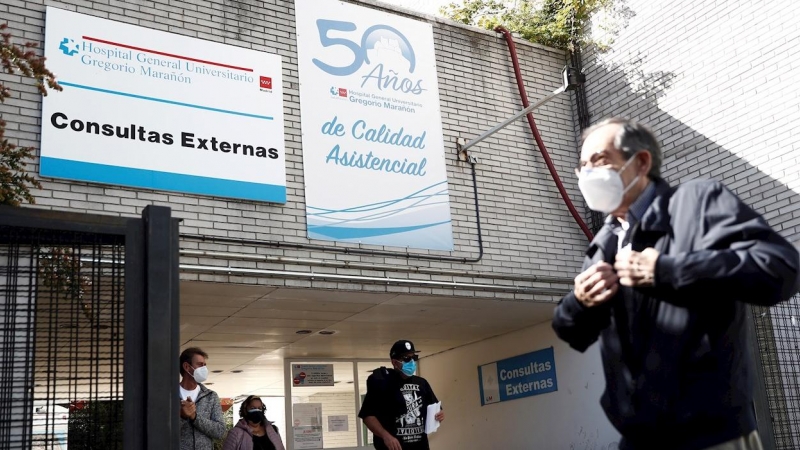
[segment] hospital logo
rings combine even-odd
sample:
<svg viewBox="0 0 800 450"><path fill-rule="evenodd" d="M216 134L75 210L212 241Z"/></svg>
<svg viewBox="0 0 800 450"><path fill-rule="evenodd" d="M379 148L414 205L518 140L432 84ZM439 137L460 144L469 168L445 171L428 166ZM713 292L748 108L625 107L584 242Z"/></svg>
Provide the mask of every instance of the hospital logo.
<svg viewBox="0 0 800 450"><path fill-rule="evenodd" d="M272 92L273 82L271 77L261 76L259 78L259 87L260 91L264 92L268 92L270 93Z"/></svg>
<svg viewBox="0 0 800 450"><path fill-rule="evenodd" d="M74 40L67 38L63 38L59 46L59 50L63 53L68 56L72 56L77 53L79 48L78 44L75 44Z"/></svg>
<svg viewBox="0 0 800 450"><path fill-rule="evenodd" d="M332 97L339 98L347 98L348 94L348 90L345 88L330 87L330 94Z"/></svg>

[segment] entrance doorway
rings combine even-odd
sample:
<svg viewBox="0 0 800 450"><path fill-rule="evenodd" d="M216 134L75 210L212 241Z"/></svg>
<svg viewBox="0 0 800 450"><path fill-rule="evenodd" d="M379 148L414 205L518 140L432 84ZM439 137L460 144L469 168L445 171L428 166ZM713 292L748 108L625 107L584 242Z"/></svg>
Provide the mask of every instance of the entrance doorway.
<svg viewBox="0 0 800 450"><path fill-rule="evenodd" d="M249 395L258 395L267 408L266 415L278 428L286 448L293 450L324 448L348 449L371 448L372 437L357 415L366 392L366 379L375 368L390 365L389 350L397 339L410 339L420 351L420 375L425 376L426 357L542 323L551 319L553 304L478 298L361 291L333 290L184 280L181 285L181 347L200 347L209 354L208 364L211 375L206 385L233 404L233 420L237 421L241 402ZM258 281L284 284L289 280L267 279Z"/></svg>

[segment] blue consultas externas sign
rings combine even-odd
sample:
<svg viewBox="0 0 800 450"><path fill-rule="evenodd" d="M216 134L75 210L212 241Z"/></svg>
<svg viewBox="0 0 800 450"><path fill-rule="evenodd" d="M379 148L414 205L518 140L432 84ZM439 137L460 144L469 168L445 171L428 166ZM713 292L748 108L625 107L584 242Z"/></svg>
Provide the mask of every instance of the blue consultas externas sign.
<svg viewBox="0 0 800 450"><path fill-rule="evenodd" d="M484 365L478 367L481 399L481 406L489 404L542 394L558 390L553 347L521 355Z"/></svg>

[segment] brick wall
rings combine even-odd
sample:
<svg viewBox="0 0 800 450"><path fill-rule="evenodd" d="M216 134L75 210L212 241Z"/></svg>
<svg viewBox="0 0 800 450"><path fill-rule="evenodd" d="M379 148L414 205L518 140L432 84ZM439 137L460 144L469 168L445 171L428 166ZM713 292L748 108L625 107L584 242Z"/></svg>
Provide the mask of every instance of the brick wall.
<svg viewBox="0 0 800 450"><path fill-rule="evenodd" d="M288 200L285 206L48 179L42 180L43 189L35 191L37 207L135 217L148 204L168 205L183 220L180 232L195 235L300 243L310 243L306 236L297 65L293 2L277 0L269 1L146 1L87 0L45 1L4 0L0 6L0 18L8 20L12 33L19 38L42 43L45 4L100 17L208 40L279 54L283 63ZM485 256L479 264L467 264L372 256L362 257L327 251L291 250L257 246L221 245L182 240L182 248L266 254L278 256L406 267L411 266L459 271L465 276L395 273L385 266L370 270L189 257L182 257L183 264L218 265L251 268L327 272L350 275L413 277L423 280L516 284L527 286L564 287L550 283L494 280L496 274L572 277L578 268L586 241L562 202L524 121L519 121L478 147L473 154L479 158L478 173ZM505 44L497 35L420 15L417 19L433 23L456 250L451 255L468 258L477 254L471 177L468 164L456 162L454 139L472 136L521 108ZM538 123L544 139L573 199L580 199L572 171L577 159L570 97L564 95L538 110ZM0 113L9 123L8 137L20 145L38 146L40 129L40 97L28 80L2 75L13 90L13 97L0 107ZM517 44L531 100L557 88L565 58L563 52L528 44ZM387 290L395 292L454 294L454 289L360 284L191 273L184 271L182 279L247 282L306 287ZM502 292L472 292L459 289L458 294L527 299L533 296ZM371 1L363 1L365 7L384 8ZM554 295L537 295L537 299L552 300ZM335 244L340 247L359 247L354 244ZM39 172L36 163L29 170Z"/></svg>
<svg viewBox="0 0 800 450"><path fill-rule="evenodd" d="M800 74L795 70L800 58L800 26L796 19L800 4L792 0L719 2L627 0L626 5L635 13L608 53L585 52L584 58L588 103L593 122L612 115L626 115L650 124L663 143L665 178L673 184L693 178L713 178L721 180L745 201L765 216L772 226L793 242L800 241L800 147L797 123L800 118Z"/></svg>

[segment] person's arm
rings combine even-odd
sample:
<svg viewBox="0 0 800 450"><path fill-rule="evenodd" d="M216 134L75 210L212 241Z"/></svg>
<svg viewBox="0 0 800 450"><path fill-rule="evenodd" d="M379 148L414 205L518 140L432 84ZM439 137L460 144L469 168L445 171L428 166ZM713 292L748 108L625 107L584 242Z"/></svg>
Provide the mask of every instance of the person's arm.
<svg viewBox="0 0 800 450"><path fill-rule="evenodd" d="M222 412L219 398L216 393L212 391L205 400L212 403L210 417L204 417L198 414L195 414L195 418L192 422L192 425L198 430L213 440L220 439L224 436L226 429L225 423Z"/></svg>
<svg viewBox="0 0 800 450"><path fill-rule="evenodd" d="M359 416L367 427L373 434L377 438L381 439L390 450L402 450L399 441L384 428L377 417L383 409L388 407L388 401L386 393L387 386L384 377L377 377L374 373L367 378L367 391L359 413Z"/></svg>
<svg viewBox="0 0 800 450"><path fill-rule="evenodd" d="M436 396L432 388L426 379L425 382L431 400L429 404L435 404L440 402ZM444 413L443 408L440 404L440 411L435 415L434 419L439 422L443 421L445 416Z"/></svg>
<svg viewBox="0 0 800 450"><path fill-rule="evenodd" d="M708 183L703 190L690 191L681 197L697 198L698 208L695 216L684 219L699 221L699 239L695 241L695 251L672 255L659 255L656 262L654 284L656 295L661 294L671 301L679 303L688 298L695 298L693 294L706 293L716 298L732 298L756 304L770 306L789 298L797 292L799 287L798 270L800 258L796 249L770 227L765 220L720 183Z"/></svg>
<svg viewBox="0 0 800 450"><path fill-rule="evenodd" d="M372 433L377 437L381 439L389 450L402 450L399 441L384 428L376 416L367 416L363 418L363 422Z"/></svg>
<svg viewBox="0 0 800 450"><path fill-rule="evenodd" d="M556 306L552 323L552 327L558 337L569 344L572 348L580 352L584 352L589 347L599 338L600 332L610 325L610 311L608 303L590 307L584 306L577 298L574 292L569 292Z"/></svg>
<svg viewBox="0 0 800 450"><path fill-rule="evenodd" d="M555 309L552 326L558 337L569 344L573 349L583 352L597 340L601 331L609 326L611 313L609 303L618 292L618 278L611 265L603 261L593 263L587 259L580 274L575 277L573 291L567 294L559 303Z"/></svg>

